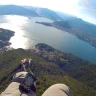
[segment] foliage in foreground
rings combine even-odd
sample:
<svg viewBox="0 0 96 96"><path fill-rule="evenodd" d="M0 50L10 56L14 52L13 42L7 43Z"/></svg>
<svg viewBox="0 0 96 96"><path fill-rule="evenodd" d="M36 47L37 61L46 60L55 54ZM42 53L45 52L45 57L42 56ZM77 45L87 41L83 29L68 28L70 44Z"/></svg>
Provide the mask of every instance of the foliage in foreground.
<svg viewBox="0 0 96 96"><path fill-rule="evenodd" d="M57 83L63 83L69 86L70 87L71 95L72 96L94 96L96 95L96 91L93 89L82 83L81 83L78 81L66 75L66 73L59 68L57 64L50 62L48 62L41 58L33 54L32 55L26 51L22 49L16 49L18 50L14 50L3 53L0 54L0 92L2 92L8 85L11 81L12 77L15 73L16 72L16 68L17 68L20 61L21 60L24 58L28 57L33 59L32 66L31 68L35 74L37 78L37 96L41 96L42 93L50 86Z"/></svg>

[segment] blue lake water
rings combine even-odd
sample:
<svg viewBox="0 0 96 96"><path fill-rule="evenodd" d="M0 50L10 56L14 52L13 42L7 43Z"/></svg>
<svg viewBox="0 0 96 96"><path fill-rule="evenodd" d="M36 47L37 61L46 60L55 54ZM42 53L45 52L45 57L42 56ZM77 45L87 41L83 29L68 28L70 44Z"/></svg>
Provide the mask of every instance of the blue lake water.
<svg viewBox="0 0 96 96"><path fill-rule="evenodd" d="M57 49L62 51L63 52L70 53L80 57L83 59L87 60L91 62L96 63L96 48L92 46L88 43L79 39L75 36L71 34L67 33L69 32L62 31L58 29L51 27L50 27L35 23L36 21L47 22L53 22L49 19L48 19L41 17L32 17L30 18L21 16L11 15L7 16L9 15L5 16L0 16L1 20L0 18L0 27L2 28L9 29L15 31L15 36L12 37L10 41L12 44L11 46L14 48L22 48L26 49L34 47L37 43L45 43Z"/></svg>

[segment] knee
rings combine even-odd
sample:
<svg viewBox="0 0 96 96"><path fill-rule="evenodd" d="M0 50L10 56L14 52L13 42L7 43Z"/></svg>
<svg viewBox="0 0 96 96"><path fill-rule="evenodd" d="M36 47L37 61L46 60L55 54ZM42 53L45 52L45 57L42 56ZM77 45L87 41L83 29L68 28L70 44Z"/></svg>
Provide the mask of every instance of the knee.
<svg viewBox="0 0 96 96"><path fill-rule="evenodd" d="M55 84L50 87L46 90L42 96L69 96L69 87L68 86L64 84L58 84L60 83L56 84Z"/></svg>
<svg viewBox="0 0 96 96"><path fill-rule="evenodd" d="M54 88L58 90L61 90L65 92L69 93L69 89L70 90L68 86L64 84L58 83L59 84L55 84L50 87Z"/></svg>

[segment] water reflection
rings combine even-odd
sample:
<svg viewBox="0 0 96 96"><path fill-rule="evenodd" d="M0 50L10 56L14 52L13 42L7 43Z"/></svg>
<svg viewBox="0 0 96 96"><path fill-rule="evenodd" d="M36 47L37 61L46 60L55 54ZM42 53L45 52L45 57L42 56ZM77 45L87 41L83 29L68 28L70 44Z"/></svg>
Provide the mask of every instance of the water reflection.
<svg viewBox="0 0 96 96"><path fill-rule="evenodd" d="M86 42L83 41L79 39L75 36L66 32L62 31L52 27L50 27L35 23L36 21L47 22L51 22L53 21L42 17L31 17L31 19L30 19L26 17L13 15L14 16L10 15L12 16L0 16L0 27L2 28L9 29L15 31L15 36L12 37L10 41L12 44L11 46L14 48L22 48L26 49L34 47L35 44L40 43L45 43L57 49L62 51L63 52L71 53L84 59L96 63L96 48L95 48Z"/></svg>
<svg viewBox="0 0 96 96"><path fill-rule="evenodd" d="M11 47L16 48L28 48L28 43L27 45L28 41L29 43L28 38L24 37L26 36L24 29L23 31L23 27L27 25L28 18L27 17L12 15L14 16L10 15L6 15L6 17L5 15L2 23L0 23L0 27L3 28L7 29L12 30L15 32L15 36L13 36L10 40L11 44L12 43Z"/></svg>

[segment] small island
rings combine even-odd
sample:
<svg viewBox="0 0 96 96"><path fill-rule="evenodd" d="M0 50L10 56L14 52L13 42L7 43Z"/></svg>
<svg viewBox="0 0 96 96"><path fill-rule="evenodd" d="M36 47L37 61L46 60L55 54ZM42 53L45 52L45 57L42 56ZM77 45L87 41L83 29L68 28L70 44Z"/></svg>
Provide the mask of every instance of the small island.
<svg viewBox="0 0 96 96"><path fill-rule="evenodd" d="M0 48L7 46L11 44L9 41L12 36L14 36L14 33L16 32L13 31L1 28L0 29Z"/></svg>

